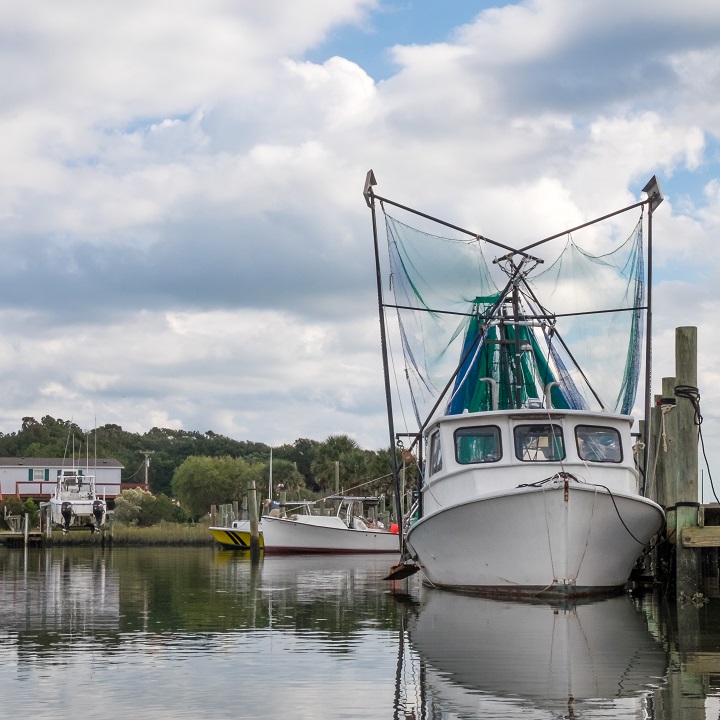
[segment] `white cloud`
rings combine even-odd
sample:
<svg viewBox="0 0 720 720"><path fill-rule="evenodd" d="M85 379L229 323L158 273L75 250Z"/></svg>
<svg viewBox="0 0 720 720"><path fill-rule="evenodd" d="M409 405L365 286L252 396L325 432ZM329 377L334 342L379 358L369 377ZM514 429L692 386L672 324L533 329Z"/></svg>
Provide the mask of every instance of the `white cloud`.
<svg viewBox="0 0 720 720"><path fill-rule="evenodd" d="M366 170L375 169L379 193L512 245L527 243L635 201L646 180L656 172L669 195L656 215L657 326L660 339L669 324L695 317L710 334L720 205L717 162L708 152L719 132L715 88L720 66L720 11L712 1L691 0L681 6L592 1L577 7L555 0L534 0L485 11L442 42L393 47L398 74L376 85L362 67L336 54L320 64L302 58L342 23L363 24L376 4L368 0L248 3L165 1L117 3L73 0L59 4L47 1L0 9L0 62L7 71L0 106L0 149L5 165L0 184L0 328L0 379L6 389L0 430L15 430L22 415L51 415L145 431L153 424L223 432L245 439L277 443L347 431L372 448L386 443L369 213L360 194ZM705 190L673 197L672 188L688 176ZM713 378L716 362L703 355L702 365ZM656 353L659 365L669 357L665 347Z"/></svg>

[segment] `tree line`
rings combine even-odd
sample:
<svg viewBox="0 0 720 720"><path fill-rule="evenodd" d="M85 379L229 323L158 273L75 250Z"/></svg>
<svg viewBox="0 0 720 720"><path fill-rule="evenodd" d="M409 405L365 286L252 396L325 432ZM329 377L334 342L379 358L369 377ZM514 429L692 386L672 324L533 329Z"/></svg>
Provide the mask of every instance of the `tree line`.
<svg viewBox="0 0 720 720"><path fill-rule="evenodd" d="M290 499L313 499L334 493L339 479L340 491L366 495L392 494L391 457L389 449L375 451L362 449L348 435L333 435L322 441L300 438L293 443L272 447L264 443L236 440L210 431L200 432L155 427L144 433L132 433L113 423L86 431L71 421L44 416L39 421L32 417L24 417L19 431L0 435L0 457L71 458L74 446L76 458L114 458L125 466L122 476L122 483L143 483L145 479L145 453L151 453L148 471L149 489L155 499L161 497L162 513L152 500L136 493L126 499L135 510L145 504L145 512L139 514L147 518L160 513L166 519L183 519L183 513L177 510L178 500L187 516L198 517L206 513L211 505L236 501L245 496L252 481L262 494L269 493L271 450L273 486L283 485Z"/></svg>

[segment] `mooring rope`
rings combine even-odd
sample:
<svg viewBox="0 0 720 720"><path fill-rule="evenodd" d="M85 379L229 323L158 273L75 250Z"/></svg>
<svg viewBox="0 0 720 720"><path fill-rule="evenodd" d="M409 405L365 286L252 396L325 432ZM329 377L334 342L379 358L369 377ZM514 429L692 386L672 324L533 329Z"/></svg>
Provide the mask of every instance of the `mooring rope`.
<svg viewBox="0 0 720 720"><path fill-rule="evenodd" d="M687 399L692 403L694 411L694 423L698 429L698 438L710 481L711 488L716 501L720 503L715 489L709 464L705 449L702 427L703 417L700 411L700 393L697 387L689 385L677 385L674 390L675 396Z"/></svg>

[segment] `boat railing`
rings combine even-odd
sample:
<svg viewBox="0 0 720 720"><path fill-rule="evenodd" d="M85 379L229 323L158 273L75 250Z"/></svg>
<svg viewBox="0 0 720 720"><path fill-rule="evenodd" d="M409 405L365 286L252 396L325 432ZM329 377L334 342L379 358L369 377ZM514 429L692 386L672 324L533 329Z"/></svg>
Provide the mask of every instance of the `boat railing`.
<svg viewBox="0 0 720 720"><path fill-rule="evenodd" d="M416 518L419 508L419 501L417 498L413 503L410 508L406 513L403 519L403 527L406 532L410 527L413 523L413 519Z"/></svg>

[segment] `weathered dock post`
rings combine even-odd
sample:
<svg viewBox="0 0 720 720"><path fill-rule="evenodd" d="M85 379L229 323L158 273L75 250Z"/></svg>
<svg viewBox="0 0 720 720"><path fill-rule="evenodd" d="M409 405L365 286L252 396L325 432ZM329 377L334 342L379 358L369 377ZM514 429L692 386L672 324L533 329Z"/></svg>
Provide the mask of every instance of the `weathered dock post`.
<svg viewBox="0 0 720 720"><path fill-rule="evenodd" d="M260 555L259 528L258 506L256 489L254 479L250 483L248 495L249 507L250 533L250 547L251 563L258 563Z"/></svg>
<svg viewBox="0 0 720 720"><path fill-rule="evenodd" d="M655 570L659 578L668 583L674 580L675 568L675 547L677 542L674 469L676 465L674 459L677 442L675 430L675 400L674 396L676 383L675 377L663 377L662 382L662 393L654 397L654 405L651 411L651 431L649 435L649 449L648 458L649 474L648 497L662 506L666 514L665 536L667 541L656 546L653 558Z"/></svg>
<svg viewBox="0 0 720 720"><path fill-rule="evenodd" d="M657 475L658 501L666 510L666 525L671 544L676 545L678 538L676 519L677 485L678 472L677 453L678 442L677 433L677 421L675 393L675 388L677 384L675 377L664 377L662 381L662 393L659 403L659 411L657 443L658 459L656 471Z"/></svg>
<svg viewBox="0 0 720 720"><path fill-rule="evenodd" d="M698 426L696 422L696 406L693 400L697 395L697 327L680 327L676 329L675 342L676 378L675 396L676 400L674 433L677 438L674 473L671 477L675 480L674 496L676 512L676 598L692 597L699 591L701 566L699 549L695 547L685 547L682 541L683 529L697 527L699 507L698 498Z"/></svg>
<svg viewBox="0 0 720 720"><path fill-rule="evenodd" d="M286 508L287 500L287 491L283 488L278 494L279 498L280 508L281 514L283 517L287 516Z"/></svg>

